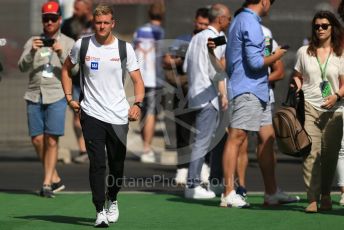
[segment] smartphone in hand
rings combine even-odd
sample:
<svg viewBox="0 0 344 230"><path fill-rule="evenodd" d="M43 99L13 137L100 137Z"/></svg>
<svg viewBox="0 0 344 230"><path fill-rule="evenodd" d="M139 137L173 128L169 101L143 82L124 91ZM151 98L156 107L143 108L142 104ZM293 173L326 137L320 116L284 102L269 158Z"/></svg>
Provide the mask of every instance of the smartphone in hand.
<svg viewBox="0 0 344 230"><path fill-rule="evenodd" d="M225 36L217 36L219 37L211 38L209 40L214 42L216 46L226 45L225 44L227 43L226 40Z"/></svg>

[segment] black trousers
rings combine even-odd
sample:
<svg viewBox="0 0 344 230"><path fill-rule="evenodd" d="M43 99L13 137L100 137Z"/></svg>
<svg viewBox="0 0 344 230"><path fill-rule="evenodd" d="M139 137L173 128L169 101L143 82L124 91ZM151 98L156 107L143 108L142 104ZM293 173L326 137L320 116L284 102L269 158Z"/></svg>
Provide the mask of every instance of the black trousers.
<svg viewBox="0 0 344 230"><path fill-rule="evenodd" d="M117 194L121 187L123 178L124 162L126 155L126 147L128 128L128 124L122 125L115 125L104 122L87 115L85 112L81 111L81 115L80 120L82 128L89 160L90 160L89 175L90 186L92 191L92 200L96 208L97 212L102 211L105 203L105 187L107 187L107 193L108 199L112 200L112 201L117 199ZM107 157L109 170L109 174L105 179L106 169L106 154L107 152ZM105 151L106 146L106 153Z"/></svg>

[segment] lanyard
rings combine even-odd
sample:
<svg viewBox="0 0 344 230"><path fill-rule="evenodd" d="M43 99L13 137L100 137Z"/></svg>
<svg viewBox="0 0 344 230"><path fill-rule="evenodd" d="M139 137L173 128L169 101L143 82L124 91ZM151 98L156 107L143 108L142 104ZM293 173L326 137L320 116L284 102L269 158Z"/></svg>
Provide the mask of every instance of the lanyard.
<svg viewBox="0 0 344 230"><path fill-rule="evenodd" d="M324 66L322 65L321 64L319 59L317 56L317 61L319 65L321 73L322 80L324 81L326 77L327 67L330 56L332 52L330 52L327 58Z"/></svg>

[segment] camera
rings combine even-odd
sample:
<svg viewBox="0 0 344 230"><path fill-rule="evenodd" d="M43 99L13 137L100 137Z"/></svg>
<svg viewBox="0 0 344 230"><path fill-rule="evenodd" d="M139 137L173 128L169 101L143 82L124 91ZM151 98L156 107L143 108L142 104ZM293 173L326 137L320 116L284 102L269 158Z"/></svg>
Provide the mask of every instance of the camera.
<svg viewBox="0 0 344 230"><path fill-rule="evenodd" d="M52 47L55 42L55 39L43 36L39 39L43 42L43 46L46 47Z"/></svg>
<svg viewBox="0 0 344 230"><path fill-rule="evenodd" d="M209 40L214 42L216 46L221 46L226 44L227 42L225 36L220 36L213 38L209 38Z"/></svg>

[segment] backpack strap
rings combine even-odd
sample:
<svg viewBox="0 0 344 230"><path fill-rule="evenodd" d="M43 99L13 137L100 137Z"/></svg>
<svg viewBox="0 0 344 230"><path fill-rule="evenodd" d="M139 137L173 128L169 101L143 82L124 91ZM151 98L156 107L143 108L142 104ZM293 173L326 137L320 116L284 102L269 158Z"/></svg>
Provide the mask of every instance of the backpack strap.
<svg viewBox="0 0 344 230"><path fill-rule="evenodd" d="M299 92L295 92L297 91L296 87L293 87L295 88L289 87L286 99L283 105L286 106L292 107L296 109L296 114L298 119L302 126L303 127L304 127L305 117L305 110L304 106L305 106L304 94L302 90L300 90ZM296 84L294 80L291 83L295 85L296 86Z"/></svg>
<svg viewBox="0 0 344 230"><path fill-rule="evenodd" d="M121 62L122 74L122 80L123 86L124 84L126 73L127 56L126 43L125 41L118 39L119 53Z"/></svg>
<svg viewBox="0 0 344 230"><path fill-rule="evenodd" d="M81 102L84 97L83 89L84 87L85 82L84 71L84 67L86 54L88 49L89 43L91 36L86 36L88 37L83 37L81 41L81 46L79 56L79 65L81 77L81 81L82 85L81 86L81 90L79 98L79 102Z"/></svg>

